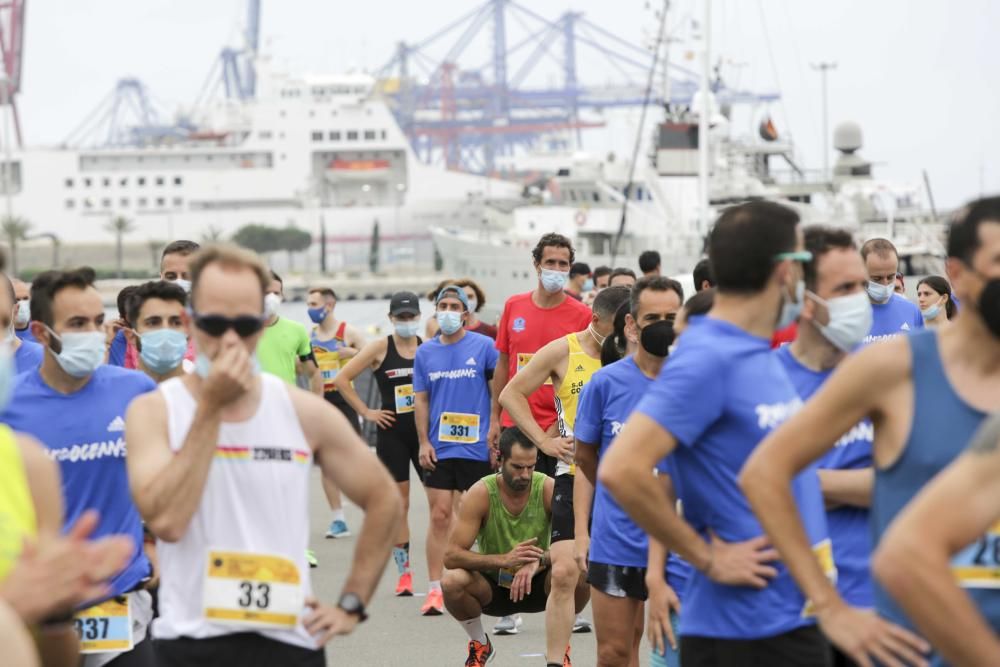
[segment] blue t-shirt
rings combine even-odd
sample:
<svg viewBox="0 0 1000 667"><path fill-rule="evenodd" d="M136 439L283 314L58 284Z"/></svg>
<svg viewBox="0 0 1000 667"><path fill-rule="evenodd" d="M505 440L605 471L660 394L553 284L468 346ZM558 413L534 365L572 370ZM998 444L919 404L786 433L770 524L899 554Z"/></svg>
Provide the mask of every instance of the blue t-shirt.
<svg viewBox="0 0 1000 667"><path fill-rule="evenodd" d="M128 566L111 581L111 595L120 595L132 590L151 573L150 564L142 550L143 536L141 520L130 494L125 459L124 421L127 407L135 397L156 389L156 384L142 372L101 365L83 388L72 394L66 395L56 391L44 382L38 370L21 374L16 378L11 402L0 418L14 430L30 434L44 444L50 457L59 464L65 505L65 527L72 526L86 509L96 509L100 514L100 521L92 537L97 538L114 534L123 534L131 537L136 547Z"/></svg>
<svg viewBox="0 0 1000 667"><path fill-rule="evenodd" d="M418 347L414 362L413 378L414 392L428 392L429 408L428 436L439 460L453 458L489 461L489 455L486 438L490 425L490 383L498 358L493 339L468 330L458 342L445 345L439 337L428 341Z"/></svg>
<svg viewBox="0 0 1000 667"><path fill-rule="evenodd" d="M915 330L924 329L924 322L919 307L905 298L897 294L893 294L889 301L883 304L872 303L873 323L870 331L862 343L867 344L886 339Z"/></svg>
<svg viewBox="0 0 1000 667"><path fill-rule="evenodd" d="M23 341L37 342L37 340L33 334L31 330L31 326L30 325L23 330L15 329L15 336Z"/></svg>
<svg viewBox="0 0 1000 667"><path fill-rule="evenodd" d="M108 353L108 364L113 366L124 367L126 356L128 343L123 329L119 329L116 333L110 345Z"/></svg>
<svg viewBox="0 0 1000 667"><path fill-rule="evenodd" d="M874 608L872 582L869 568L872 546L868 508L844 506L827 511L827 522L833 549L834 560L837 568L837 588L842 598L854 607ZM872 452L873 426L869 419L865 419L840 438L832 449L819 460L817 468L837 470L843 470L867 468L873 465ZM805 401L815 394L832 373L833 369L816 372L804 366L795 359L787 346L776 352L799 396Z"/></svg>
<svg viewBox="0 0 1000 667"><path fill-rule="evenodd" d="M682 603L686 600L685 590L694 568L689 563L671 550L668 554L666 566L666 579L668 583L675 592ZM676 465L675 457L671 455L661 461L657 468L659 473L669 475L673 485L676 496L680 498L682 493L680 475Z"/></svg>
<svg viewBox="0 0 1000 667"><path fill-rule="evenodd" d="M44 356L44 349L40 344L25 340L22 340L15 353L14 360L14 371L15 375L37 369L42 363Z"/></svg>
<svg viewBox="0 0 1000 667"><path fill-rule="evenodd" d="M680 491L685 518L707 540L710 529L724 541L738 543L764 534L737 482L742 466L761 440L798 410L802 403L777 358L771 352L770 341L750 334L734 325L708 316L693 318L673 353L637 408L667 431L680 443L674 455L681 482ZM686 606L681 617L681 634L726 639L757 639L775 636L815 622L805 614L806 601L785 566L776 561L777 576L762 590L717 584L700 572L693 571L686 590ZM801 474L793 480L792 492L802 515L810 542L817 549L830 549L823 501L816 474Z"/></svg>
<svg viewBox="0 0 1000 667"><path fill-rule="evenodd" d="M644 375L630 355L595 372L580 394L574 433L577 440L598 446L598 460L604 457L616 436L653 380ZM637 525L613 498L602 483L598 480L595 490L592 514L590 561L611 565L646 568L648 552L648 538L644 530Z"/></svg>

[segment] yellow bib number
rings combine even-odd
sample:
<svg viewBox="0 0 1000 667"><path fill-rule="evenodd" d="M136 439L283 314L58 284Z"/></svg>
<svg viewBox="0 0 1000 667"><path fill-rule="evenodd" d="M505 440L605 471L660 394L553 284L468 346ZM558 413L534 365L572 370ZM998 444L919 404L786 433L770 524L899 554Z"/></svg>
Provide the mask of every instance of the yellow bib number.
<svg viewBox="0 0 1000 667"><path fill-rule="evenodd" d="M438 438L440 442L457 443L476 443L480 441L479 428L480 419L478 414L455 413L446 412L441 415Z"/></svg>
<svg viewBox="0 0 1000 667"><path fill-rule="evenodd" d="M834 559L831 540L828 538L818 543L812 547L814 553L824 573L831 582L835 584L837 580L837 571ZM807 601L802 612L804 617L813 616L815 612L814 606L811 601Z"/></svg>
<svg viewBox="0 0 1000 667"><path fill-rule="evenodd" d="M295 627L305 605L298 566L292 561L284 557L238 552L209 551L204 591L204 614L206 619L214 622L245 627L286 629Z"/></svg>
<svg viewBox="0 0 1000 667"><path fill-rule="evenodd" d="M133 649L131 610L128 595L108 600L76 613L74 617L74 625L80 641L80 654L86 654L113 652L127 652Z"/></svg>
<svg viewBox="0 0 1000 667"><path fill-rule="evenodd" d="M534 355L533 353L517 353L517 364L516 369L519 373L530 361ZM546 379L544 385L552 385L551 377Z"/></svg>
<svg viewBox="0 0 1000 667"><path fill-rule="evenodd" d="M954 556L951 563L952 571L960 585L964 588L984 588L995 589L1000 588L1000 521L991 527L989 531L973 544L967 547Z"/></svg>
<svg viewBox="0 0 1000 667"><path fill-rule="evenodd" d="M411 413L414 412L415 397L412 383L395 387L395 412L399 414Z"/></svg>

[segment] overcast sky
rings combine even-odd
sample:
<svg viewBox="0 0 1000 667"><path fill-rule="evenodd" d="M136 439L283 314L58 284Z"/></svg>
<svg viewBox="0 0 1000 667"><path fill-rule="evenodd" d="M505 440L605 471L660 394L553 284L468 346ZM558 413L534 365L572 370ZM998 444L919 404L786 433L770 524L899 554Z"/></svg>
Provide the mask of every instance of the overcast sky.
<svg viewBox="0 0 1000 667"><path fill-rule="evenodd" d="M879 165L879 174L900 182L917 182L927 168L939 206L951 206L982 192L1000 192L1000 50L996 45L996 28L1000 23L1000 2L989 0L713 0L713 51L731 64L725 71L731 82L743 88L781 92L784 100L771 109L779 130L794 137L805 166L821 166L821 102L819 78L809 63L835 60L839 65L829 78L830 128L842 119L859 121L865 132L864 154ZM57 143L67 136L124 75L144 80L166 109L173 111L193 102L223 44L237 45L245 0L42 0L28 3L23 91L19 103L28 144ZM400 0L263 0L262 42L278 64L296 72L336 72L354 68L375 69L389 59L398 40L420 41L476 6L467 0L404 1ZM553 19L568 9L583 11L591 21L637 44L654 31L646 0L521 0L534 11ZM614 81L615 71L581 48L580 80L595 85ZM621 154L632 151L627 120L616 129L584 141L591 149L613 144ZM672 25L701 10L701 0L675 0L670 14ZM480 34L463 64L483 64L490 42L486 32ZM518 19L509 19L509 44L526 34ZM533 78L534 83L556 83L555 65ZM674 55L684 59L684 46ZM439 55L451 44L442 42Z"/></svg>

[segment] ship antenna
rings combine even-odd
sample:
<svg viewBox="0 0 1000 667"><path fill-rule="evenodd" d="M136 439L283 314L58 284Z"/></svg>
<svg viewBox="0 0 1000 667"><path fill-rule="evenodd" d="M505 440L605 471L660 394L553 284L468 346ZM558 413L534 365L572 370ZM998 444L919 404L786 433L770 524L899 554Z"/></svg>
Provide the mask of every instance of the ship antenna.
<svg viewBox="0 0 1000 667"><path fill-rule="evenodd" d="M645 124L646 115L651 100L656 70L659 63L660 52L665 39L666 19L669 7L669 0L664 0L653 58L648 74L641 114L629 169L629 176L625 188L619 227L611 245L611 264L614 265L621 239L624 233L627 217L629 198L634 182L636 166ZM668 105L670 100L664 100Z"/></svg>

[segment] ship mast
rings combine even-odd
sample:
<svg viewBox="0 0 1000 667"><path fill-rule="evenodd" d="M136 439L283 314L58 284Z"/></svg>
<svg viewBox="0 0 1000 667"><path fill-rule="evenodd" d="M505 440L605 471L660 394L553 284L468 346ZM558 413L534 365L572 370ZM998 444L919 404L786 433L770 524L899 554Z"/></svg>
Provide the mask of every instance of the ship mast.
<svg viewBox="0 0 1000 667"><path fill-rule="evenodd" d="M709 189L708 185L709 155L708 125L709 99L711 16L711 0L704 0L704 13L702 31L703 47L700 77L700 95L701 107L699 111L698 145L699 149L699 202L700 206L699 225L699 232L704 235L708 231L709 219Z"/></svg>

